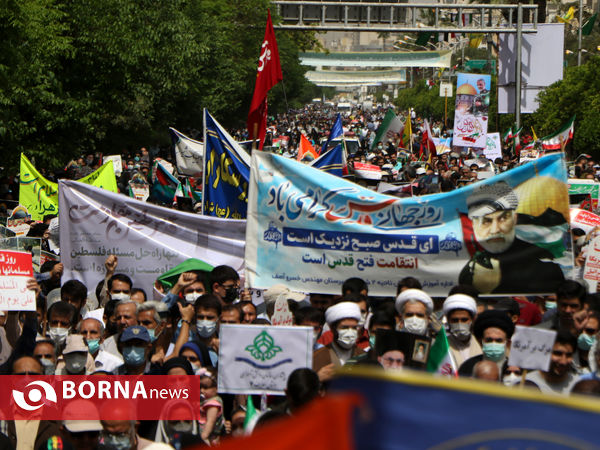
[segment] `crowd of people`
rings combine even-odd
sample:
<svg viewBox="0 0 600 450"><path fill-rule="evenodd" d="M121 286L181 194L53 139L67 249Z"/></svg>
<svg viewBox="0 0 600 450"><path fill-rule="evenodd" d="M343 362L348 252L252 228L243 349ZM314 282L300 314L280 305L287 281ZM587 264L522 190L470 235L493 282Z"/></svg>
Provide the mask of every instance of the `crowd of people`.
<svg viewBox="0 0 600 450"><path fill-rule="evenodd" d="M66 446L77 450L101 448L142 449L160 443L179 449L199 443L213 445L230 436L239 436L249 431L244 425L248 395L220 394L217 389L221 324L271 325L276 301L286 300L295 325L313 328L313 367L295 370L288 378L286 396L269 396L268 408L252 426L259 427L271 420L290 415L318 396L324 396L339 367L372 366L386 371L427 370L427 344L433 344L442 328L446 332L452 361L448 374L484 380L508 386L527 385L544 393L600 395L600 349L597 338L600 327L600 295L588 292L584 283L565 279L551 295L483 298L471 285L452 286L445 298L430 296L422 287L423 280L410 277L399 280L395 297L370 297L367 283L359 277L347 279L338 295L294 292L284 285L276 285L263 292L264 303L254 304L250 291L239 284L243 276L227 265L208 270L188 267L168 283L157 279L153 286L141 286L120 270L117 255L106 257L103 276L94 287L63 277L63 264L58 261L47 261L27 286L36 293L36 312L0 312L0 370L7 375L200 375L200 420L120 421L1 421L0 448L24 450L45 448L48 439L60 435ZM414 195L448 191L479 179L478 172L507 170L518 164L518 158L508 151L493 164L465 161L479 159L475 153L463 154L451 149L425 161L421 153L421 131L416 131L411 148L402 148L399 135L387 143L374 143L375 133L386 111L381 107L371 112L354 111L343 117L346 135L359 140L359 149L347 159L349 163L367 161L389 171L389 180L414 186L411 190L396 195ZM301 132L307 135L317 149L329 130L336 114L332 108L311 106L272 119L267 144L285 135L287 156L296 157ZM508 365L512 336L517 325L556 330L549 370L525 372L525 368ZM144 147L138 152L123 155L123 173L118 182L122 193L132 176L142 177L150 184L153 158ZM86 176L102 164L102 154L89 154L71 162L58 174L45 173L50 178L64 177L76 179ZM584 156L576 161L574 177L595 177L595 162ZM11 201L17 198L18 176L0 181L0 197ZM31 226L43 242L48 240L47 224ZM435 121L431 124L434 135L449 136L451 132ZM408 115L402 120L412 120L412 130L419 130L422 119ZM237 140L245 139L243 131L231 133Z"/></svg>

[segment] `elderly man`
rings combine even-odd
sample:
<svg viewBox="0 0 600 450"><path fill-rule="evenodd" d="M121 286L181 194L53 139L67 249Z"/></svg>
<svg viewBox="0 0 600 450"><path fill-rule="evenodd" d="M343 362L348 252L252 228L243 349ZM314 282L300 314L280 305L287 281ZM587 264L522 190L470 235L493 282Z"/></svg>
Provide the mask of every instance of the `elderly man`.
<svg viewBox="0 0 600 450"><path fill-rule="evenodd" d="M426 335L429 329L430 315L433 309L433 301L431 297L423 291L419 289L406 289L399 294L396 299L395 306L400 318L398 325L400 331L404 331L415 334L422 335Z"/></svg>
<svg viewBox="0 0 600 450"><path fill-rule="evenodd" d="M351 302L341 302L326 309L325 319L333 334L333 342L314 352L313 359L313 369L318 372L321 369L331 364L335 367L341 367L350 359L363 353L362 349L358 348L356 344L358 337L359 320L361 319L361 313L360 308L357 303Z"/></svg>
<svg viewBox="0 0 600 450"><path fill-rule="evenodd" d="M468 216L471 220L476 243L480 248L462 270L459 276L459 283L472 285L481 293L538 293L553 292L565 278L559 264L541 261L553 259L552 253L537 246L516 238L518 196L506 182L502 181L494 184L480 186L467 198ZM565 224L564 217L555 211L548 209L544 214L545 221L554 225Z"/></svg>
<svg viewBox="0 0 600 450"><path fill-rule="evenodd" d="M444 301L443 308L443 312L446 317L449 328L448 341L452 357L458 368L465 361L470 358L481 354L482 352L479 344L472 334L472 325L477 312L477 306L475 300L470 296L463 294L452 294Z"/></svg>
<svg viewBox="0 0 600 450"><path fill-rule="evenodd" d="M473 377L474 367L479 361L491 361L497 364L499 368L499 374L503 373L503 369L507 361L508 349L510 345L510 339L514 331L515 327L507 312L498 310L488 310L481 313L474 322L474 334L482 348L482 355L475 356L466 360L459 368L459 376Z"/></svg>

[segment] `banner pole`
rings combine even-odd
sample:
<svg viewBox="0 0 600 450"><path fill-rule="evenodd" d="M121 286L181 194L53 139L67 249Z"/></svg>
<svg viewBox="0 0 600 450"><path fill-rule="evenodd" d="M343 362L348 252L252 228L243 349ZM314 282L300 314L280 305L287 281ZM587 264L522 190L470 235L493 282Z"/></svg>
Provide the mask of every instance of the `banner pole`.
<svg viewBox="0 0 600 450"><path fill-rule="evenodd" d="M203 107L203 121L204 125L203 132L204 147L203 158L202 184L202 198L201 211L201 215L204 215L205 209L205 203L206 181L206 167L207 151L208 147L207 142L207 135L206 128L207 130L206 117L207 110Z"/></svg>

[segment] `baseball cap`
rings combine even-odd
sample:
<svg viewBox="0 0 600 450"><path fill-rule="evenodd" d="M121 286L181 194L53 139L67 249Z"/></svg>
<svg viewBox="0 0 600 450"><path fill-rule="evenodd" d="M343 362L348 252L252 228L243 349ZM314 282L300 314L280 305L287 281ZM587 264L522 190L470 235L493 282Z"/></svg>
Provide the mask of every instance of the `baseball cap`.
<svg viewBox="0 0 600 450"><path fill-rule="evenodd" d="M147 342L151 342L150 336L146 328L138 325L134 325L136 326L131 326L125 329L122 333L120 338L120 342L126 342L132 340L138 339Z"/></svg>

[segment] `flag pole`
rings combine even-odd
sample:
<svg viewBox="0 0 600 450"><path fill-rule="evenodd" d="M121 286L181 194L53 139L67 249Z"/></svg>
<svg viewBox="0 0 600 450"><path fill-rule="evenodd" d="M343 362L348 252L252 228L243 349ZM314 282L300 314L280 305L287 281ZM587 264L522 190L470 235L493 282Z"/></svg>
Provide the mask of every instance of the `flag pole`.
<svg viewBox="0 0 600 450"><path fill-rule="evenodd" d="M207 130L206 116L207 112L206 108L203 108L203 120L204 124L203 135L204 145L203 160L202 183L202 198L201 211L201 215L204 215L205 207L206 178L206 167L207 151L208 147L207 142L207 134L206 130Z"/></svg>

